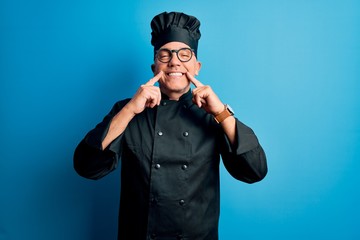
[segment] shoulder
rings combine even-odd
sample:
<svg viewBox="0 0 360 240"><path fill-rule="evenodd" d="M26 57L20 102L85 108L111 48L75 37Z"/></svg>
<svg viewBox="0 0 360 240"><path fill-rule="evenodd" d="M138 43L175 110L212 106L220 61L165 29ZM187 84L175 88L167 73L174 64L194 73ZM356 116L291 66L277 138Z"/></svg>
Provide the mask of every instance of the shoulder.
<svg viewBox="0 0 360 240"><path fill-rule="evenodd" d="M112 108L109 114L112 115L116 114L118 112L132 99L128 98L125 98L127 99L120 100L116 102L114 103L116 104L113 104Z"/></svg>
<svg viewBox="0 0 360 240"><path fill-rule="evenodd" d="M116 102L115 103L113 106L113 108L117 108L120 109L124 107L131 99L132 98L125 98L127 99L120 100Z"/></svg>

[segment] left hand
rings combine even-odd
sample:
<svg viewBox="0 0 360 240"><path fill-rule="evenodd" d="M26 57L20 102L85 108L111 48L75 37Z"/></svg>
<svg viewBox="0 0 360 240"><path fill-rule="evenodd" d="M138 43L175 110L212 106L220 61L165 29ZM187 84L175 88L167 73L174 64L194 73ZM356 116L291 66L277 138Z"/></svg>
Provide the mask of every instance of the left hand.
<svg viewBox="0 0 360 240"><path fill-rule="evenodd" d="M204 85L198 80L188 72L186 74L189 81L194 84L195 88L192 92L193 94L193 102L200 108L202 108L207 112L215 116L216 115L220 113L224 110L224 105L218 97L214 92L210 86L206 85Z"/></svg>

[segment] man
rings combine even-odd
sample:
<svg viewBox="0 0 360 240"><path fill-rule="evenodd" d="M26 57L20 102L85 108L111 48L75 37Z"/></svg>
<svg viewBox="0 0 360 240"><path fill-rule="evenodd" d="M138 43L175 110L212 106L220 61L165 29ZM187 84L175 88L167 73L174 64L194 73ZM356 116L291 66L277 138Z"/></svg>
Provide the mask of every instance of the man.
<svg viewBox="0 0 360 240"><path fill-rule="evenodd" d="M204 85L194 77L200 72L201 63L197 61L197 48L200 35L199 27L200 23L195 17L176 12L168 13L164 12L154 17L151 23L152 31L152 44L154 48L154 63L151 68L155 76L140 87L132 98L117 102L107 116L92 130L88 133L75 150L74 159L74 167L81 176L93 179L101 178L116 168L121 159L121 195L119 217L119 229L118 238L123 240L134 239L218 239L219 201L219 168L220 154L227 170L234 178L249 183L260 181L266 176L267 168L265 154L252 130L235 118L229 106L223 103L209 86ZM190 91L193 83L194 89ZM154 85L159 82L159 87Z"/></svg>

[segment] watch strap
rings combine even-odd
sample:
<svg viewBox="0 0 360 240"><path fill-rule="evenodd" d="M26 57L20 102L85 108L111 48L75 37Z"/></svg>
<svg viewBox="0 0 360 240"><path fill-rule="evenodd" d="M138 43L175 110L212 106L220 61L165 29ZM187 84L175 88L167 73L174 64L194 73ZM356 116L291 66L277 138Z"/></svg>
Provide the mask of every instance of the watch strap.
<svg viewBox="0 0 360 240"><path fill-rule="evenodd" d="M224 105L224 110L218 114L214 116L214 118L217 123L221 123L222 122L227 118L233 115L234 115L232 111L229 110L227 105Z"/></svg>

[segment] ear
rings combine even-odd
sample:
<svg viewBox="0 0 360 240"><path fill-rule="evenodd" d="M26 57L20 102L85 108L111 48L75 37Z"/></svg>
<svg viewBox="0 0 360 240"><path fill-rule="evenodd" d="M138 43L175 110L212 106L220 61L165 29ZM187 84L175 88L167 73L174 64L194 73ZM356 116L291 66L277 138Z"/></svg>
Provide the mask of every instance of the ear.
<svg viewBox="0 0 360 240"><path fill-rule="evenodd" d="M199 75L200 70L202 65L201 62L197 61L196 64L196 66L195 75Z"/></svg>
<svg viewBox="0 0 360 240"><path fill-rule="evenodd" d="M152 72L155 74L155 64L152 64L151 67Z"/></svg>

